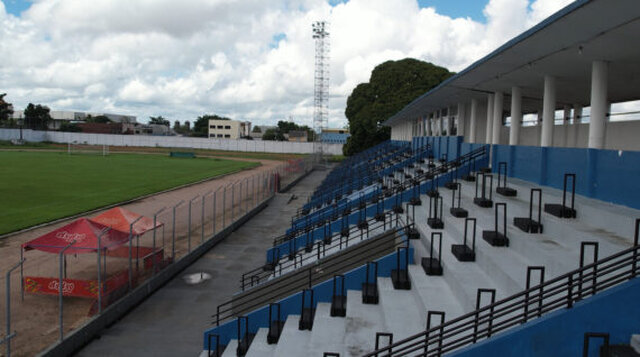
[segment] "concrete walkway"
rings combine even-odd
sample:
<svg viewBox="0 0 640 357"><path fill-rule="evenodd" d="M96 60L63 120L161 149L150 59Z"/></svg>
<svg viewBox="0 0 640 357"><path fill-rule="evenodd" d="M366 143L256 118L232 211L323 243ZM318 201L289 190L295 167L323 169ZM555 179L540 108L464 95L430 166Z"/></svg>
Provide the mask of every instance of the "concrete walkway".
<svg viewBox="0 0 640 357"><path fill-rule="evenodd" d="M210 316L215 312L218 305L230 299L233 294L239 291L241 274L265 263L265 250L271 246L273 238L284 233L297 209L303 205L314 190L329 172L316 170L300 182L288 192L274 197L269 206L197 261L118 322L102 333L101 337L93 341L77 354L80 356L197 356L202 350L203 332L212 326ZM212 279L191 286L185 282L184 276L202 272L210 274ZM288 203L293 193L297 198Z"/></svg>

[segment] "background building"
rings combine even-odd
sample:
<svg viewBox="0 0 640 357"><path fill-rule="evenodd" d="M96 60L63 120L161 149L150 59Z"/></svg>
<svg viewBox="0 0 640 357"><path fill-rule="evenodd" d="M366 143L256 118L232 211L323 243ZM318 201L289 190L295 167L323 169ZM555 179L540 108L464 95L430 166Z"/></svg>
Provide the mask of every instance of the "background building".
<svg viewBox="0 0 640 357"><path fill-rule="evenodd" d="M251 132L251 123L247 121L223 120L209 120L209 129L208 133L209 138L239 139L246 136L250 136Z"/></svg>
<svg viewBox="0 0 640 357"><path fill-rule="evenodd" d="M292 130L288 132L290 133L285 134L285 136L289 141L296 142L307 142L308 140L308 132L303 130Z"/></svg>
<svg viewBox="0 0 640 357"><path fill-rule="evenodd" d="M347 140L350 136L349 129L344 128L338 129L327 128L322 130L321 139L322 142L329 143L345 144Z"/></svg>
<svg viewBox="0 0 640 357"><path fill-rule="evenodd" d="M48 125L48 130L59 130L63 123L71 124L74 123L79 124L85 122L88 116L94 117L103 116L107 117L111 122L124 125L120 126L123 130L117 133L124 133L132 127L124 124L137 124L136 116L104 113L93 113L73 111L61 111L51 110L49 113L52 119ZM107 133L112 133L114 129L112 128L108 129L98 126L87 126L87 128L91 127L96 128L97 131L88 131L86 132ZM11 117L14 119L24 119L24 110L15 110Z"/></svg>

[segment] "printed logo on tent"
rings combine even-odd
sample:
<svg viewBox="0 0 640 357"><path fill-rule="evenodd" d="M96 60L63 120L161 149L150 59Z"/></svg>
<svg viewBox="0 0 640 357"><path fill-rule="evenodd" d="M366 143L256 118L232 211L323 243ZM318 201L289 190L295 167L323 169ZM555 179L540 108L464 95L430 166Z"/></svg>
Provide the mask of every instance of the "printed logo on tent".
<svg viewBox="0 0 640 357"><path fill-rule="evenodd" d="M63 294L70 294L74 291L75 287L75 283L69 282L63 280L62 284L62 288ZM59 291L59 281L57 280L51 280L48 285L48 289L53 290L55 290Z"/></svg>
<svg viewBox="0 0 640 357"><path fill-rule="evenodd" d="M58 238L64 240L69 243L73 242L74 240L77 244L78 243L82 241L86 238L86 234L82 233L72 233L65 231L61 231L56 233L56 238Z"/></svg>

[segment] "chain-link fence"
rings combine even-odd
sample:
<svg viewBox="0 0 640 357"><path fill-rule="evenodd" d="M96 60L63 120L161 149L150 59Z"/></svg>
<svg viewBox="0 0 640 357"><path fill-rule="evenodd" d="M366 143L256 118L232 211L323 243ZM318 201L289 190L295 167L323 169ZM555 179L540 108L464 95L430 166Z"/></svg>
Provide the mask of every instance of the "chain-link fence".
<svg viewBox="0 0 640 357"><path fill-rule="evenodd" d="M14 266L1 265L8 268L0 279L0 283L5 293L0 305L0 320L6 324L4 334L0 334L1 356L22 356L33 355L82 326L89 318L101 314L103 310L164 269L184 257L240 219L284 188L311 170L315 160L313 156L302 159L290 160L272 169L229 183L222 182L217 187L190 197L183 197L178 201L162 207L154 207L156 211L146 216L153 221L152 229L137 235L132 230L125 244L108 246L104 242L98 250L69 254L64 252L52 253L35 250L24 251L18 247L26 259L21 264L16 257Z"/></svg>

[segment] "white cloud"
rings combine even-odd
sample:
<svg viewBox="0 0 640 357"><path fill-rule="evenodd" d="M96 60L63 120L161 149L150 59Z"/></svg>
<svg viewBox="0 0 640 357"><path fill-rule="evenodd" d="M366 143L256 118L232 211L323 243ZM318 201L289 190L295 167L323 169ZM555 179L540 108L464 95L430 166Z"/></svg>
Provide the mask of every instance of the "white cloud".
<svg viewBox="0 0 640 357"><path fill-rule="evenodd" d="M18 17L8 14L0 1L0 92L8 92L7 99L19 108L30 102L46 104L57 110L73 109L100 112L118 112L136 115L143 121L150 115L162 115L173 120L192 120L205 113L215 113L253 121L257 124L271 124L290 117L311 126L313 113L314 44L311 35L311 23L322 18L330 22L331 44L331 79L330 124L336 126L345 125L344 110L347 97L357 84L368 80L371 70L381 62L409 57L418 58L459 71L508 40L567 4L570 0L489 0L485 8L486 24L463 18L454 19L437 13L434 8L419 8L416 0L354 0L331 7L325 0L282 0L278 1L248 0L135 0L35 0L30 9Z"/></svg>

